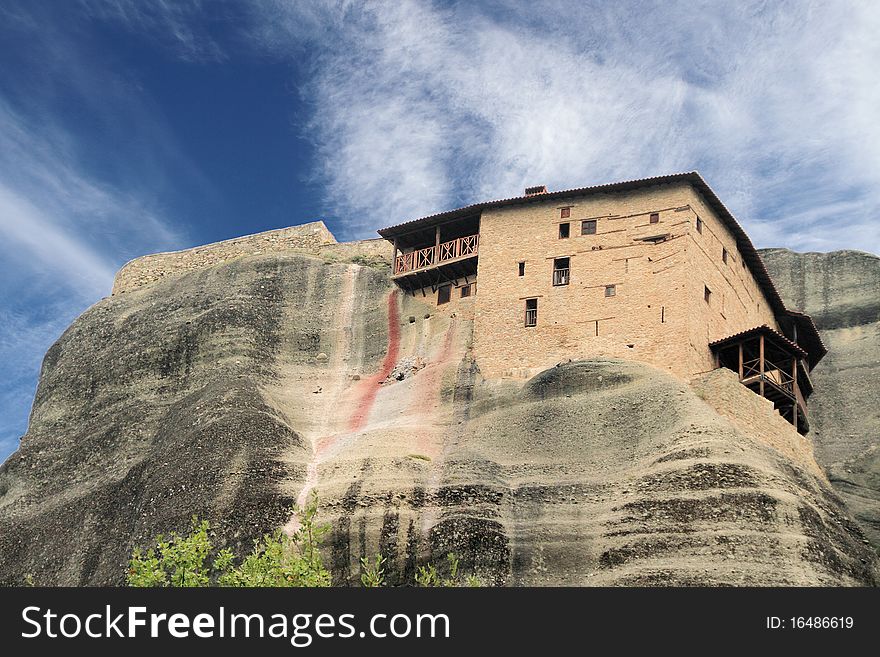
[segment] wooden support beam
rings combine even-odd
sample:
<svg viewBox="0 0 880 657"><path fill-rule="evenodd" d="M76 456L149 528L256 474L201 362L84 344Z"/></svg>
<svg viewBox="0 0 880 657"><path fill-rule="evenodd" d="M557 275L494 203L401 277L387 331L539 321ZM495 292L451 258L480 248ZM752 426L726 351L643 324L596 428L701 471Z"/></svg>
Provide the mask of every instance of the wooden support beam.
<svg viewBox="0 0 880 657"><path fill-rule="evenodd" d="M738 344L738 372L740 381L744 380L744 365L743 367L744 360L743 343L741 340Z"/></svg>
<svg viewBox="0 0 880 657"><path fill-rule="evenodd" d="M792 424L797 428L798 407L797 396L798 398L797 381L797 357L792 357L792 394L794 398L792 406L792 414L793 412Z"/></svg>
<svg viewBox="0 0 880 657"><path fill-rule="evenodd" d="M765 389L764 391L765 382L764 384L765 362L765 339L763 333L759 337L759 357L760 377L760 381L759 385L760 389L760 395L764 398Z"/></svg>

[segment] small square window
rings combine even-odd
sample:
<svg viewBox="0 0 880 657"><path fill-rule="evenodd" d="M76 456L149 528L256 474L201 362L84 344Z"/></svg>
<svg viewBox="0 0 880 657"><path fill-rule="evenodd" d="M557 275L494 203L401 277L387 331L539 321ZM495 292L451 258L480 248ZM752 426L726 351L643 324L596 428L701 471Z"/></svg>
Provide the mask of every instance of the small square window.
<svg viewBox="0 0 880 657"><path fill-rule="evenodd" d="M523 277L525 273L525 267L526 263L523 261L518 263L518 276Z"/></svg>
<svg viewBox="0 0 880 657"><path fill-rule="evenodd" d="M606 285L605 288L605 297L612 297L616 296L616 285Z"/></svg>
<svg viewBox="0 0 880 657"><path fill-rule="evenodd" d="M703 224L702 220L698 217L696 217L696 229L698 233L702 234L703 228Z"/></svg>
<svg viewBox="0 0 880 657"><path fill-rule="evenodd" d="M566 207L565 208L561 208L560 217L561 218L569 218L570 216L570 208Z"/></svg>
<svg viewBox="0 0 880 657"><path fill-rule="evenodd" d="M461 298L470 297L472 292L472 285L468 284L460 288L460 294Z"/></svg>
<svg viewBox="0 0 880 657"><path fill-rule="evenodd" d="M449 302L451 297L451 290L452 286L447 284L439 287L438 292L438 299L437 304L439 305L444 304Z"/></svg>
<svg viewBox="0 0 880 657"><path fill-rule="evenodd" d="M525 303L525 327L535 327L537 323L537 309L538 299L527 299Z"/></svg>
<svg viewBox="0 0 880 657"><path fill-rule="evenodd" d="M712 294L711 290L706 286L704 286L704 299L706 303L710 303L710 299Z"/></svg>
<svg viewBox="0 0 880 657"><path fill-rule="evenodd" d="M597 220L582 220L581 233L583 235L589 235L596 234L597 230Z"/></svg>
<svg viewBox="0 0 880 657"><path fill-rule="evenodd" d="M659 221L659 213L652 213L651 212L649 221L651 224L660 222Z"/></svg>
<svg viewBox="0 0 880 657"><path fill-rule="evenodd" d="M722 248L722 260L725 265L728 261L728 253L726 249L727 248Z"/></svg>
<svg viewBox="0 0 880 657"><path fill-rule="evenodd" d="M559 239L565 239L569 238L570 234L570 223L560 223L559 226Z"/></svg>

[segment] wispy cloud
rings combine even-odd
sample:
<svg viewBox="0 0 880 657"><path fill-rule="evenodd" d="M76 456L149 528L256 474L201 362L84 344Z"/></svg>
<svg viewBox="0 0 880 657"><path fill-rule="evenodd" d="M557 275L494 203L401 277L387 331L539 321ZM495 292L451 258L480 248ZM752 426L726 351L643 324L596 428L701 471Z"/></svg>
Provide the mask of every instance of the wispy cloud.
<svg viewBox="0 0 880 657"><path fill-rule="evenodd" d="M311 57L313 77L303 95L313 103L313 120L307 132L315 142L330 202L352 235L368 235L375 227L474 200L518 194L526 184L543 183L558 188L699 168L762 244L810 248L860 247L880 250L876 216L880 203L880 128L874 117L880 101L876 72L880 62L880 5L868 2L693 3L505 2L441 4L412 0L395 3L302 3L270 0L259 5L254 39L272 52Z"/></svg>
<svg viewBox="0 0 880 657"><path fill-rule="evenodd" d="M215 0L206 3L199 0L153 0L146 2L139 0L79 0L82 7L95 19L120 23L131 31L158 39L160 43L172 49L176 55L186 60L196 62L222 61L226 56L218 41L211 36L209 27L211 18L222 21L232 20L233 16L229 12L234 5L222 0Z"/></svg>
<svg viewBox="0 0 880 657"><path fill-rule="evenodd" d="M25 428L42 356L67 325L80 313L110 291L115 270L127 259L142 253L180 245L181 237L164 217L155 193L168 187L162 178L151 173L156 148L173 158L173 144L156 121L143 116L142 102L98 62L94 62L63 37L57 39L58 25L31 19L26 12L8 15L0 34L28 40L29 48L19 65L39 58L41 68L16 76L7 70L0 77L0 358L5 376L0 381L0 460L6 457ZM102 158L94 156L98 138L112 141L115 134L125 134L135 145L134 151L117 149ZM101 128L90 131L78 131L79 110ZM126 131L120 124L120 114L139 125ZM148 148L137 148L137 137L147 135Z"/></svg>

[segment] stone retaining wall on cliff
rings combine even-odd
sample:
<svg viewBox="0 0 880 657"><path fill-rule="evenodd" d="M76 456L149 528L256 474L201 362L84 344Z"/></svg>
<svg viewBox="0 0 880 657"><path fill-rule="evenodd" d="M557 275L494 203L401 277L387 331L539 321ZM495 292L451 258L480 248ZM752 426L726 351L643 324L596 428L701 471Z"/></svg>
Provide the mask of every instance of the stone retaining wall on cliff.
<svg viewBox="0 0 880 657"><path fill-rule="evenodd" d="M719 368L691 380L691 385L698 395L711 406L716 412L732 421L745 434L772 448L824 480L825 476L814 460L813 446L809 439L799 434L794 427L775 410L771 401L756 394L740 383L736 374L725 368Z"/></svg>
<svg viewBox="0 0 880 657"><path fill-rule="evenodd" d="M339 243L321 220L301 225L259 233L178 251L147 255L128 262L115 276L112 295L129 292L161 280L167 276L180 274L222 263L242 256L281 252L295 252L320 256L330 261L363 261L375 264L390 263L390 248L386 240L376 239Z"/></svg>

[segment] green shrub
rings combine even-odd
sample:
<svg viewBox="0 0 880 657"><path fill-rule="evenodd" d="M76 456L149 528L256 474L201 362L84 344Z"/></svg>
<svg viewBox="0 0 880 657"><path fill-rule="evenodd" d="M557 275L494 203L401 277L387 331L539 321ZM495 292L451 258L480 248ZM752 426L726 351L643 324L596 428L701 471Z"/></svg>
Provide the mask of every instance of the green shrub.
<svg viewBox="0 0 880 657"><path fill-rule="evenodd" d="M328 527L316 525L314 519L317 512L317 496L313 495L306 508L294 510L299 519L299 529L290 538L280 530L256 540L253 551L236 566L234 554L228 549L220 550L209 567L208 557L215 551L209 536L210 524L193 517L191 532L185 537L172 532L170 539L159 536L156 540L156 546L144 553L135 549L130 562L127 582L132 587L193 587L215 585L233 587L325 587L330 585L330 573L323 565L319 547Z"/></svg>
<svg viewBox="0 0 880 657"><path fill-rule="evenodd" d="M467 576L463 580L459 571L460 560L454 553L448 553L447 557L449 564L449 576L444 578L439 575L437 567L433 564L429 564L418 568L415 576L416 584L421 587L459 587L463 586L476 587L482 586L480 580L474 575Z"/></svg>
<svg viewBox="0 0 880 657"><path fill-rule="evenodd" d="M383 566L386 560L381 554L377 554L372 564L365 557L361 559L362 571L361 580L363 587L382 587L385 583L384 570Z"/></svg>

